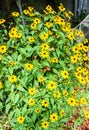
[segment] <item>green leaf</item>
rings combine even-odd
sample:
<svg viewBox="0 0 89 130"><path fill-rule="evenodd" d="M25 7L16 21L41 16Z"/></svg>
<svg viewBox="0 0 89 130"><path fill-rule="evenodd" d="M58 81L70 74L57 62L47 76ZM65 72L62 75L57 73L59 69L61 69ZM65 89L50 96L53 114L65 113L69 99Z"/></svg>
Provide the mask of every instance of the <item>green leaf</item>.
<svg viewBox="0 0 89 130"><path fill-rule="evenodd" d="M59 57L60 53L60 51L57 47L56 52L57 57Z"/></svg>
<svg viewBox="0 0 89 130"><path fill-rule="evenodd" d="M44 16L44 21L50 20L48 19L51 18L47 15Z"/></svg>
<svg viewBox="0 0 89 130"><path fill-rule="evenodd" d="M59 31L58 33L59 33L61 37L65 38L65 34L63 32Z"/></svg>
<svg viewBox="0 0 89 130"><path fill-rule="evenodd" d="M17 103L19 99L20 95L18 94L16 94L15 97L14 103Z"/></svg>
<svg viewBox="0 0 89 130"><path fill-rule="evenodd" d="M54 39L54 37L52 36L50 36L47 41L48 43L53 41Z"/></svg>
<svg viewBox="0 0 89 130"><path fill-rule="evenodd" d="M43 24L41 22L37 27L38 31L39 30L42 28Z"/></svg>
<svg viewBox="0 0 89 130"><path fill-rule="evenodd" d="M54 104L54 99L52 98L50 98L50 101L53 106Z"/></svg>
<svg viewBox="0 0 89 130"><path fill-rule="evenodd" d="M0 102L0 112L2 110L3 106L2 102Z"/></svg>
<svg viewBox="0 0 89 130"><path fill-rule="evenodd" d="M58 74L60 72L56 69L51 70L54 72L52 73Z"/></svg>
<svg viewBox="0 0 89 130"><path fill-rule="evenodd" d="M64 123L68 121L68 117L65 117L61 119L60 118L60 122L64 122Z"/></svg>
<svg viewBox="0 0 89 130"><path fill-rule="evenodd" d="M21 54L25 54L26 56L26 50L23 48L19 48L19 50Z"/></svg>
<svg viewBox="0 0 89 130"><path fill-rule="evenodd" d="M42 130L42 127L39 126L34 129L36 130Z"/></svg>
<svg viewBox="0 0 89 130"><path fill-rule="evenodd" d="M10 100L14 103L15 93L13 92L12 91L9 95Z"/></svg>
<svg viewBox="0 0 89 130"><path fill-rule="evenodd" d="M43 61L40 66L42 67L42 68L47 66L50 67L49 63L47 61Z"/></svg>
<svg viewBox="0 0 89 130"><path fill-rule="evenodd" d="M8 103L6 106L5 114L6 112L6 115L9 111L11 107L11 103Z"/></svg>
<svg viewBox="0 0 89 130"><path fill-rule="evenodd" d="M22 86L18 86L17 88L19 91L26 92L26 91Z"/></svg>
<svg viewBox="0 0 89 130"><path fill-rule="evenodd" d="M17 61L18 59L18 62L22 60L22 55L19 55Z"/></svg>
<svg viewBox="0 0 89 130"><path fill-rule="evenodd" d="M28 52L32 52L32 47L29 45L28 44L25 48L25 50L30 51Z"/></svg>
<svg viewBox="0 0 89 130"><path fill-rule="evenodd" d="M11 119L12 119L12 118L14 115L15 111L12 111L8 114L8 118Z"/></svg>
<svg viewBox="0 0 89 130"><path fill-rule="evenodd" d="M59 61L60 65L64 68L65 68L65 62L63 61Z"/></svg>

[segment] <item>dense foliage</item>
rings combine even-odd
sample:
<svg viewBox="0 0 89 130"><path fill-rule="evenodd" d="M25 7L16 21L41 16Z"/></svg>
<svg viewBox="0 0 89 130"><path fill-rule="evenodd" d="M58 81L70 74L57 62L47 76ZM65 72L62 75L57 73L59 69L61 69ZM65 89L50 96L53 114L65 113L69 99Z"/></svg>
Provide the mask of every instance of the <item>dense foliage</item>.
<svg viewBox="0 0 89 130"><path fill-rule="evenodd" d="M67 127L66 123L71 119L74 120L74 125L71 129L75 130L80 123L84 121L84 119L89 119L89 111L86 109L89 103L88 99L87 86L89 86L89 65L88 67L89 59L87 56L87 52L89 48L86 44L88 40L84 38L84 34L81 30L77 30L71 29L71 25L69 21L72 15L72 12L66 12L66 10L61 3L59 7L58 6L59 11L57 12L54 11L51 6L47 6L43 14L38 13L33 7L29 7L23 11L23 15L20 16L19 12L12 12L12 16L14 17L15 22L10 24L9 28L7 30L5 24L4 26L5 20L0 18L0 24L3 28L0 32L0 37L1 35L0 42L0 112L1 116L5 117L8 123L6 124L10 124L13 130L44 130L42 129L51 130L65 130ZM25 24L24 27L21 23L22 16L25 20ZM84 86L87 89L83 90ZM6 127L2 125L1 127Z"/></svg>

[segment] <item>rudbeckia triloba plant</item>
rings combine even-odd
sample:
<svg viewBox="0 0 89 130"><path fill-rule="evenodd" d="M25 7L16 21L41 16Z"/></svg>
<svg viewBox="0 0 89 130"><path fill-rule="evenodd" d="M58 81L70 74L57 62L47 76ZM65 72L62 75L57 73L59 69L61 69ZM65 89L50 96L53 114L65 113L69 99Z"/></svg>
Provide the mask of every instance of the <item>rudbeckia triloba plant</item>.
<svg viewBox="0 0 89 130"><path fill-rule="evenodd" d="M12 12L12 15L15 21L15 22L10 24L9 28L5 27L5 20L0 18L0 26L2 26L3 30L0 30L0 87L0 115L1 117L5 116L8 123L11 126L12 130L64 130L68 127L72 130L72 129L76 130L78 125L82 123L85 120L89 119L88 103L89 103L88 97L89 75L89 65L88 67L89 59L87 56L87 52L89 48L87 45L88 41L84 36L83 32L80 30L73 30L71 27L70 19L73 14L69 11L68 13L62 4L60 4L58 8L58 12L55 12L49 4L41 14L33 9L35 8L29 6L23 12L22 16L17 12ZM69 120L72 120L74 124L72 127L66 125ZM25 23L24 27L21 23L21 20L23 16Z"/></svg>

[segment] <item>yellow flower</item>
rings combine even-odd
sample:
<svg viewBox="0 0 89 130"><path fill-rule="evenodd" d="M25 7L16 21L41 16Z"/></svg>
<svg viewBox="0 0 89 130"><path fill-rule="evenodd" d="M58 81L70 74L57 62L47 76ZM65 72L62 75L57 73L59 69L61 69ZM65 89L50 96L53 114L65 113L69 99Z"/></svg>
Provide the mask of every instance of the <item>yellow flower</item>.
<svg viewBox="0 0 89 130"><path fill-rule="evenodd" d="M82 50L83 48L83 43L78 43L78 50Z"/></svg>
<svg viewBox="0 0 89 130"><path fill-rule="evenodd" d="M29 92L30 95L34 95L35 93L35 88L29 88L28 92Z"/></svg>
<svg viewBox="0 0 89 130"><path fill-rule="evenodd" d="M40 23L40 19L36 18L35 18L33 22L36 24L39 24Z"/></svg>
<svg viewBox="0 0 89 130"><path fill-rule="evenodd" d="M18 118L17 116L17 120L19 124L23 124L25 119L23 116L19 116Z"/></svg>
<svg viewBox="0 0 89 130"><path fill-rule="evenodd" d="M44 41L48 39L48 33L44 32L45 33L40 34L40 38Z"/></svg>
<svg viewBox="0 0 89 130"><path fill-rule="evenodd" d="M84 68L82 70L83 75L86 75L87 76L89 72L88 69Z"/></svg>
<svg viewBox="0 0 89 130"><path fill-rule="evenodd" d="M31 13L34 9L32 6L29 6L28 9Z"/></svg>
<svg viewBox="0 0 89 130"><path fill-rule="evenodd" d="M65 22L63 18L59 17L57 20L57 24L60 25L65 25Z"/></svg>
<svg viewBox="0 0 89 130"><path fill-rule="evenodd" d="M72 50L74 53L78 53L79 51L79 50L77 46L74 46L73 45Z"/></svg>
<svg viewBox="0 0 89 130"><path fill-rule="evenodd" d="M72 93L73 96L77 95L76 94L76 90L73 90Z"/></svg>
<svg viewBox="0 0 89 130"><path fill-rule="evenodd" d="M17 33L16 35L16 39L17 37L18 39L22 37L22 34L21 33Z"/></svg>
<svg viewBox="0 0 89 130"><path fill-rule="evenodd" d="M41 57L44 58L48 58L49 56L49 52L45 51L41 51L40 54Z"/></svg>
<svg viewBox="0 0 89 130"><path fill-rule="evenodd" d="M19 30L15 27L12 27L11 30L11 32L17 32Z"/></svg>
<svg viewBox="0 0 89 130"><path fill-rule="evenodd" d="M56 87L56 82L52 81L50 81L47 86L48 86L48 89L52 90L56 88L57 86Z"/></svg>
<svg viewBox="0 0 89 130"><path fill-rule="evenodd" d="M51 28L52 27L52 23L50 22L46 22L45 25L49 28Z"/></svg>
<svg viewBox="0 0 89 130"><path fill-rule="evenodd" d="M65 114L64 110L61 110L60 112L60 116L63 117Z"/></svg>
<svg viewBox="0 0 89 130"><path fill-rule="evenodd" d="M38 24L33 23L30 25L31 29L36 29L37 25Z"/></svg>
<svg viewBox="0 0 89 130"><path fill-rule="evenodd" d="M75 106L76 102L74 98L73 97L69 97L67 101L70 106Z"/></svg>
<svg viewBox="0 0 89 130"><path fill-rule="evenodd" d="M10 61L8 65L11 66L11 67L16 65L16 62L12 61L11 63Z"/></svg>
<svg viewBox="0 0 89 130"><path fill-rule="evenodd" d="M61 96L59 90L57 92L56 90L53 94L54 97L56 98L60 98Z"/></svg>
<svg viewBox="0 0 89 130"><path fill-rule="evenodd" d="M13 17L19 17L19 12L13 12L11 13Z"/></svg>
<svg viewBox="0 0 89 130"><path fill-rule="evenodd" d="M30 71L33 69L33 64L29 63L26 63L25 66L26 69Z"/></svg>
<svg viewBox="0 0 89 130"><path fill-rule="evenodd" d="M69 13L71 16L75 16L74 15L70 10Z"/></svg>
<svg viewBox="0 0 89 130"><path fill-rule="evenodd" d="M45 51L49 49L49 45L47 43L43 43L40 47L41 47L41 49Z"/></svg>
<svg viewBox="0 0 89 130"><path fill-rule="evenodd" d="M26 9L22 12L26 15L30 14L29 13L29 10L27 9Z"/></svg>
<svg viewBox="0 0 89 130"><path fill-rule="evenodd" d="M30 37L29 40L29 42L34 42L35 41L33 37Z"/></svg>
<svg viewBox="0 0 89 130"><path fill-rule="evenodd" d="M45 121L41 123L43 129L44 128L48 128L49 124L48 121Z"/></svg>
<svg viewBox="0 0 89 130"><path fill-rule="evenodd" d="M77 30L76 33L77 36L83 37L84 35L83 31L81 30Z"/></svg>
<svg viewBox="0 0 89 130"><path fill-rule="evenodd" d="M44 82L45 78L42 76L41 75L38 79L38 82Z"/></svg>
<svg viewBox="0 0 89 130"><path fill-rule="evenodd" d="M80 105L79 101L80 100L76 99L75 105L78 106Z"/></svg>
<svg viewBox="0 0 89 130"><path fill-rule="evenodd" d="M35 112L39 114L40 113L40 109L38 107L37 109L36 107Z"/></svg>
<svg viewBox="0 0 89 130"><path fill-rule="evenodd" d="M62 30L65 32L70 32L70 27L67 25L63 26L62 25Z"/></svg>
<svg viewBox="0 0 89 130"><path fill-rule="evenodd" d="M30 98L32 99L29 99L28 104L31 106L33 106L35 103L34 99Z"/></svg>
<svg viewBox="0 0 89 130"><path fill-rule="evenodd" d="M12 82L12 83L17 81L17 76L15 75L13 75L9 77L9 81Z"/></svg>
<svg viewBox="0 0 89 130"><path fill-rule="evenodd" d="M88 39L86 37L84 40L84 44L88 43Z"/></svg>
<svg viewBox="0 0 89 130"><path fill-rule="evenodd" d="M4 88L3 87L2 82L0 82L0 89Z"/></svg>
<svg viewBox="0 0 89 130"><path fill-rule="evenodd" d="M6 52L7 48L5 45L1 45L3 46L0 46L0 53L3 54Z"/></svg>
<svg viewBox="0 0 89 130"><path fill-rule="evenodd" d="M60 5L58 8L60 12L64 12L66 10L61 2Z"/></svg>
<svg viewBox="0 0 89 130"><path fill-rule="evenodd" d="M81 76L80 75L79 80L82 85L85 85L86 84L86 80L84 79L85 78Z"/></svg>
<svg viewBox="0 0 89 130"><path fill-rule="evenodd" d="M49 4L48 6L47 4L46 9L48 11L52 10L52 8Z"/></svg>
<svg viewBox="0 0 89 130"><path fill-rule="evenodd" d="M82 71L82 67L78 66L80 67L77 67L76 72L81 73Z"/></svg>
<svg viewBox="0 0 89 130"><path fill-rule="evenodd" d="M62 77L65 79L67 79L69 74L68 73L66 70L63 70L61 73Z"/></svg>
<svg viewBox="0 0 89 130"><path fill-rule="evenodd" d="M41 102L43 107L48 107L48 102L46 100L42 100L42 102Z"/></svg>
<svg viewBox="0 0 89 130"><path fill-rule="evenodd" d="M0 19L0 24L1 24L5 23L5 19Z"/></svg>
<svg viewBox="0 0 89 130"><path fill-rule="evenodd" d="M49 60L53 63L58 63L58 59L55 57L53 57Z"/></svg>
<svg viewBox="0 0 89 130"><path fill-rule="evenodd" d="M81 53L77 53L75 56L78 61L81 61Z"/></svg>
<svg viewBox="0 0 89 130"><path fill-rule="evenodd" d="M68 96L68 94L67 90L63 90L63 92L62 92L64 96Z"/></svg>
<svg viewBox="0 0 89 130"><path fill-rule="evenodd" d="M89 119L89 111L85 111L84 114L86 119Z"/></svg>
<svg viewBox="0 0 89 130"><path fill-rule="evenodd" d="M29 13L30 18L31 17L35 16L35 14L33 13Z"/></svg>
<svg viewBox="0 0 89 130"><path fill-rule="evenodd" d="M17 32L13 31L10 31L9 33L9 37L12 38L17 38Z"/></svg>
<svg viewBox="0 0 89 130"><path fill-rule="evenodd" d="M83 46L83 48L84 52L88 52L89 49L88 46Z"/></svg>
<svg viewBox="0 0 89 130"><path fill-rule="evenodd" d="M71 40L75 39L73 32L71 32L68 34L68 38Z"/></svg>
<svg viewBox="0 0 89 130"><path fill-rule="evenodd" d="M71 61L74 65L77 61L77 57L75 55L70 57L71 59Z"/></svg>
<svg viewBox="0 0 89 130"><path fill-rule="evenodd" d="M86 104L86 99L84 98L80 98L80 104Z"/></svg>
<svg viewBox="0 0 89 130"><path fill-rule="evenodd" d="M80 79L81 78L81 74L79 72L75 72L75 75L77 79Z"/></svg>
<svg viewBox="0 0 89 130"><path fill-rule="evenodd" d="M64 13L66 17L66 18L70 19L71 18L69 12L64 12Z"/></svg>
<svg viewBox="0 0 89 130"><path fill-rule="evenodd" d="M58 115L56 113L52 113L50 116L51 123L52 122L54 122L58 120Z"/></svg>

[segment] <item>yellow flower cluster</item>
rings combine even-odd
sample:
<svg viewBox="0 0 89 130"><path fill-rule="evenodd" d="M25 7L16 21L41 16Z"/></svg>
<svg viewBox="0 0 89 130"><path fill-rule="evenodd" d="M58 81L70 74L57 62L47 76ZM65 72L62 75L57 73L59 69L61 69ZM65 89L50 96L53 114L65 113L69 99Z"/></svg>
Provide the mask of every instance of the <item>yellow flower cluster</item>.
<svg viewBox="0 0 89 130"><path fill-rule="evenodd" d="M24 14L31 17L35 16L34 12L34 8L31 6L30 6L22 12L24 13Z"/></svg>
<svg viewBox="0 0 89 130"><path fill-rule="evenodd" d="M86 68L81 68L80 66L78 67L77 68L75 74L75 75L79 82L83 85L87 84L85 83L89 84L89 70Z"/></svg>
<svg viewBox="0 0 89 130"><path fill-rule="evenodd" d="M55 12L51 6L49 5L47 5L44 11L45 14L55 14Z"/></svg>
<svg viewBox="0 0 89 130"><path fill-rule="evenodd" d="M80 112L82 107L88 105L87 91L84 91L84 87L89 85L89 57L87 57L87 53L89 49L88 45L87 47L88 39L84 39L84 35L81 30L77 30L71 29L71 24L69 21L72 15L73 15L71 11L67 12L64 6L61 3L58 9L58 13L54 11L49 4L44 11L45 14L41 14L35 11L33 7L29 6L23 12L23 16L25 20L26 24L21 26L21 19L18 12L13 12L11 16L15 17L15 22L17 19L16 26L12 27L10 25L10 30L7 35L2 31L2 36L0 43L0 91L1 95L5 96L5 98L2 98L1 103L4 109L0 110L6 110L5 113L9 113L7 117L12 116L11 123L13 129L13 124L16 130L18 125L19 128L28 130L32 128L37 130L40 129L45 129L49 130L51 129L56 130L57 126L61 127L61 123L66 124L65 118L72 117L76 114L76 110ZM89 113L86 111L81 117L89 119ZM83 91L86 92L83 96Z"/></svg>
<svg viewBox="0 0 89 130"><path fill-rule="evenodd" d="M58 115L56 113L52 113L50 116L50 121L52 122L56 122L58 119ZM49 122L48 121L44 121L41 123L42 127L43 129L44 127L44 129L49 127Z"/></svg>
<svg viewBox="0 0 89 130"><path fill-rule="evenodd" d="M37 25L40 23L40 19L38 18L34 18L34 19L30 26L31 29L36 29Z"/></svg>
<svg viewBox="0 0 89 130"><path fill-rule="evenodd" d="M22 37L22 33L18 33L18 29L15 27L11 28L11 29L9 33L9 37L12 38L18 38L18 39Z"/></svg>
<svg viewBox="0 0 89 130"><path fill-rule="evenodd" d="M50 47L47 43L43 43L40 47L41 48L40 55L42 58L48 58L49 56L49 52L48 51ZM43 38L43 33L42 36ZM45 34L46 34L46 33L45 32Z"/></svg>

